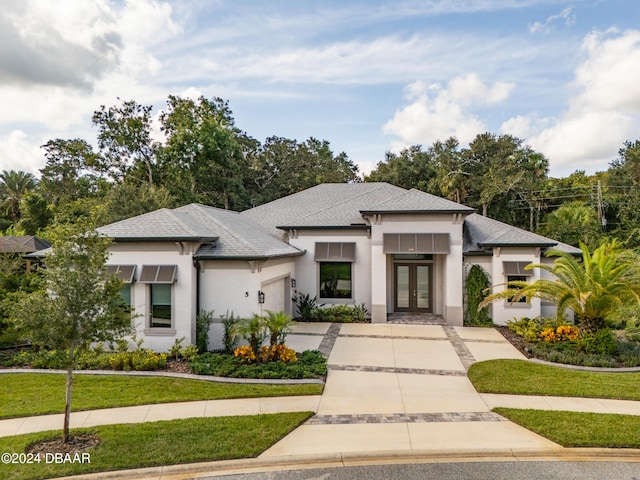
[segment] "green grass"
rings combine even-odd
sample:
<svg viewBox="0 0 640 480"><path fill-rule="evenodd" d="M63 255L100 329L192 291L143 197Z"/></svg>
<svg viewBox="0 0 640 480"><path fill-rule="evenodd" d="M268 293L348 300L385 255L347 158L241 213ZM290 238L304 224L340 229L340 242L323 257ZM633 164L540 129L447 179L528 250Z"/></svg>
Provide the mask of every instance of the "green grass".
<svg viewBox="0 0 640 480"><path fill-rule="evenodd" d="M564 396L578 397L640 400L640 373L614 373L581 371L533 363L523 360L502 359L479 362L472 365L468 372L468 377L478 392L485 393L497 393L531 395Z"/></svg>
<svg viewBox="0 0 640 480"><path fill-rule="evenodd" d="M493 410L514 422L553 441L565 447L636 448L640 448L640 416L613 414L602 414L592 413L501 408L497 408Z"/></svg>
<svg viewBox="0 0 640 480"><path fill-rule="evenodd" d="M299 395L312 395L321 394L324 385L315 384L280 385L262 384L235 384L164 377L140 377L117 375L83 375L74 375L74 382L72 408L76 411L147 404L202 400ZM0 418L6 418L59 413L64 412L65 380L66 376L61 374L33 373L1 374L0 379Z"/></svg>
<svg viewBox="0 0 640 480"><path fill-rule="evenodd" d="M198 418L137 424L103 426L90 429L78 429L71 433L91 432L97 434L102 442L90 452L90 463L57 465L44 463L27 465L0 465L0 479L18 480L47 478L84 473L197 462L255 457L310 417L312 412L298 412L267 415L232 417ZM22 453L29 444L56 436L55 431L0 438L0 452Z"/></svg>

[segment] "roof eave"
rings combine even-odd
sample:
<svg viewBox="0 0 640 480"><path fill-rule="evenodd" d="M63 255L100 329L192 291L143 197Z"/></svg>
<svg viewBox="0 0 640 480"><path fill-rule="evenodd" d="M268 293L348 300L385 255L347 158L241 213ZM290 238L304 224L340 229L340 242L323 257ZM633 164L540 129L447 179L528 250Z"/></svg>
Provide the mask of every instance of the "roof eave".
<svg viewBox="0 0 640 480"><path fill-rule="evenodd" d="M464 214L466 215L474 213L474 209L458 209L436 210L430 209L428 210L362 210L359 212L363 215L384 214Z"/></svg>
<svg viewBox="0 0 640 480"><path fill-rule="evenodd" d="M343 225L325 226L321 225L309 226L276 226L277 229L286 230L344 230L348 229L359 230L366 230L370 229L370 226L366 224L352 224L350 225Z"/></svg>
<svg viewBox="0 0 640 480"><path fill-rule="evenodd" d="M557 245L557 243L528 242L504 243L490 242L492 243L478 243L478 246L482 248L485 247L489 248L496 247L534 247L549 248L553 247Z"/></svg>
<svg viewBox="0 0 640 480"><path fill-rule="evenodd" d="M242 260L246 261L255 260L265 260L282 258L291 257L295 257L304 255L307 251L298 251L300 252L295 252L283 254L269 255L265 255L261 256L253 255L242 256L238 255L222 256L218 256L206 255L198 254L194 255L194 259L201 260Z"/></svg>
<svg viewBox="0 0 640 480"><path fill-rule="evenodd" d="M154 237L123 237L105 235L110 238L115 242L118 243L118 242L122 243L127 242L133 243L146 242L184 242L188 241L192 242L209 243L217 241L219 237L194 237L188 236Z"/></svg>

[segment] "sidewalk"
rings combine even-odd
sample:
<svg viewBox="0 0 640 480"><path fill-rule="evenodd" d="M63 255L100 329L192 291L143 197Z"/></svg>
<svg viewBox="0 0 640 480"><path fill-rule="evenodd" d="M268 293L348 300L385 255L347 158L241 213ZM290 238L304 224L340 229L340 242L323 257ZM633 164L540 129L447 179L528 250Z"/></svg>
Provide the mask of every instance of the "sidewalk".
<svg viewBox="0 0 640 480"><path fill-rule="evenodd" d="M329 355L327 382L322 396L263 398L190 402L129 407L73 413L71 427L82 427L120 423L134 423L183 418L302 411L312 411L317 414L255 459L192 465L161 467L139 472L142 478L189 478L223 470L268 469L324 464L343 467L350 462L403 461L409 462L430 459L445 461L506 458L511 460L560 458L564 455L622 457L637 455L637 450L626 452L606 450L566 449L493 413L494 407L504 407L640 415L640 402L617 400L537 396L478 394L467 378L466 371L476 361L500 358L525 358L494 329L417 325L383 324L302 324L288 338L288 343L295 348L319 348ZM0 436L59 429L62 424L62 414L16 419L0 420ZM110 471L109 478L134 478L134 471L127 471L120 475Z"/></svg>

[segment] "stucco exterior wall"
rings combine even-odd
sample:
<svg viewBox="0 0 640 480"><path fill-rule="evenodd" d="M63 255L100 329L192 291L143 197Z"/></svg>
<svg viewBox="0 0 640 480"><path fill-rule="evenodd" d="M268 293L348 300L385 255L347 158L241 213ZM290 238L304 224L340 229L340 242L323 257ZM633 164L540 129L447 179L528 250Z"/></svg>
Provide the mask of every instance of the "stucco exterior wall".
<svg viewBox="0 0 640 480"><path fill-rule="evenodd" d="M107 263L113 265L136 265L135 280L139 278L143 265L177 265L176 279L172 286L172 327L149 329L150 309L150 286L136 281L131 285L131 297L134 314L132 321L138 339L144 338L143 346L159 352L167 351L174 344L175 338L185 337L185 344L195 342L196 271L192 261L192 254L198 248L199 244L195 243L176 244L175 242L133 242L113 244L109 249L110 255Z"/></svg>
<svg viewBox="0 0 640 480"><path fill-rule="evenodd" d="M493 248L493 256L491 257L490 268L483 263L491 277L492 287L492 292L498 292L507 288L503 284L508 280L504 273L503 262L517 262L540 263L540 249L536 248L510 247ZM494 323L500 325L506 325L507 321L526 317L533 318L542 315L542 307L540 299L532 299L531 303L521 302L517 302L511 303L506 300L498 300L492 303L491 310L491 317ZM540 278L540 269L532 269L533 275L526 278L531 283Z"/></svg>
<svg viewBox="0 0 640 480"><path fill-rule="evenodd" d="M296 291L303 294L309 294L318 298L318 303L323 303L327 305L336 304L358 304L365 303L366 308L371 311L370 279L372 275L371 266L371 247L367 232L363 230L298 230L296 238L290 238L289 243L302 250L306 250L306 254L295 258L295 269ZM319 285L320 269L319 264L314 258L316 242L356 243L355 256L356 260L352 265L352 298L348 299L322 298Z"/></svg>

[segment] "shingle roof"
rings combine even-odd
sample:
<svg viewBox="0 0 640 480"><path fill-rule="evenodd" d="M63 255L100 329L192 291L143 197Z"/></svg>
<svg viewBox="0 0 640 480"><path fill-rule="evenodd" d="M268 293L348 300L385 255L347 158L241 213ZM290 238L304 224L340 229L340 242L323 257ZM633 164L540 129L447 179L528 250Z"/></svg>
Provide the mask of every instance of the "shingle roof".
<svg viewBox="0 0 640 480"><path fill-rule="evenodd" d="M449 212L472 213L473 209L415 189L408 190L385 183L360 183L356 184L321 184L300 192L242 212L243 215L250 218L273 231L274 227L309 228L350 227L363 225L366 223L362 215L367 212L371 213L394 212L400 213L419 212Z"/></svg>
<svg viewBox="0 0 640 480"><path fill-rule="evenodd" d="M363 212L372 213L399 212L431 212L454 213L472 213L475 209L416 189L412 189L399 195L372 206L363 210Z"/></svg>
<svg viewBox="0 0 640 480"><path fill-rule="evenodd" d="M278 239L250 219L244 217L238 213L197 204L191 204L175 209L162 209L98 228L99 232L118 241L198 241L205 242L196 253L197 258L266 258L301 254L300 250Z"/></svg>
<svg viewBox="0 0 640 480"><path fill-rule="evenodd" d="M579 249L548 238L478 214L471 214L465 218L464 225L464 253L480 252L488 247L499 246L527 246L547 248L551 247L565 251L568 253L580 253Z"/></svg>
<svg viewBox="0 0 640 480"><path fill-rule="evenodd" d="M35 236L0 236L0 253L30 253L50 247L50 243Z"/></svg>

